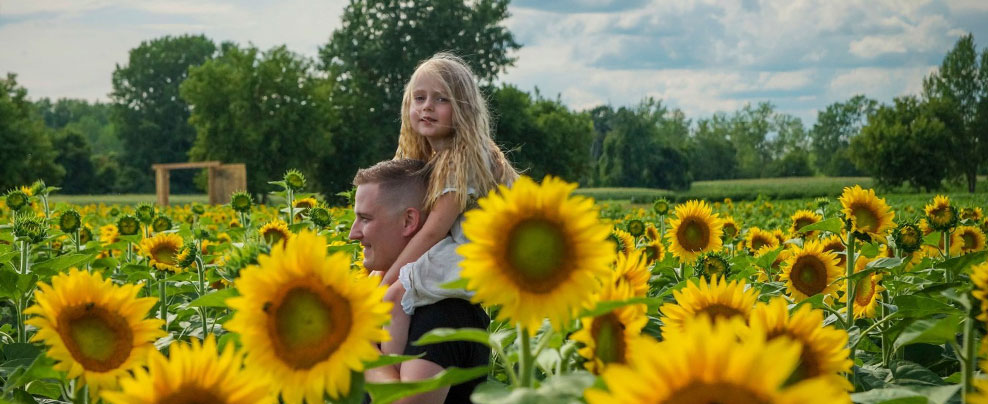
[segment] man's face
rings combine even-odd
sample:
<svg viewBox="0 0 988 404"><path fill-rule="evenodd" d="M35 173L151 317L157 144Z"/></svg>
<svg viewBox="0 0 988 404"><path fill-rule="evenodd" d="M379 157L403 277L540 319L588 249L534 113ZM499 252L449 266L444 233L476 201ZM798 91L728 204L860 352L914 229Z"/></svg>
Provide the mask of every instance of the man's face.
<svg viewBox="0 0 988 404"><path fill-rule="evenodd" d="M348 237L354 240L359 240L364 250L364 259L363 264L366 269L372 271L387 271L410 239L403 236L403 209L387 205L388 199L382 195L379 184L365 184L357 187L354 204L355 219Z"/></svg>

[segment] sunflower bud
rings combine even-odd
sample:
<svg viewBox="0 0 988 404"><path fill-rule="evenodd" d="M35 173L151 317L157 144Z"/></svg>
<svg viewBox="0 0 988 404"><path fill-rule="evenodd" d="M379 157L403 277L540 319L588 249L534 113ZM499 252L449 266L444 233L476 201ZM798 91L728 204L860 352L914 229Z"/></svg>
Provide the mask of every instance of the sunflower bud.
<svg viewBox="0 0 988 404"><path fill-rule="evenodd" d="M26 193L20 190L12 190L7 193L5 199L6 203L9 209L14 212L18 212L30 204L29 197Z"/></svg>
<svg viewBox="0 0 988 404"><path fill-rule="evenodd" d="M138 234L140 226L138 219L133 216L129 215L125 215L118 220L117 226L121 235L133 235Z"/></svg>
<svg viewBox="0 0 988 404"><path fill-rule="evenodd" d="M658 214L663 216L668 214L670 208L669 201L664 198L660 198L653 203L653 208L654 212Z"/></svg>
<svg viewBox="0 0 988 404"><path fill-rule="evenodd" d="M291 169L286 172L284 177L284 181L287 187L293 191L298 191L302 189L306 184L306 180L303 174L299 171L295 169Z"/></svg>
<svg viewBox="0 0 988 404"><path fill-rule="evenodd" d="M696 273L701 276L709 280L718 278L725 278L729 275L730 267L729 263L726 257L720 253L710 252L701 255L698 259L696 265Z"/></svg>
<svg viewBox="0 0 988 404"><path fill-rule="evenodd" d="M72 209L65 212L60 216L59 221L59 227L61 231L67 234L72 234L76 232L80 228L81 224L81 218L79 214L76 210Z"/></svg>
<svg viewBox="0 0 988 404"><path fill-rule="evenodd" d="M45 239L47 235L47 228L42 218L32 214L18 214L14 218L13 230L15 237L25 239L32 243L38 243Z"/></svg>
<svg viewBox="0 0 988 404"><path fill-rule="evenodd" d="M92 241L94 237L92 229L87 226L82 226L79 231L79 240L80 244L84 245L90 241Z"/></svg>
<svg viewBox="0 0 988 404"><path fill-rule="evenodd" d="M112 217L116 217L119 216L120 212L120 210L116 207L112 207L109 211L109 215Z"/></svg>
<svg viewBox="0 0 988 404"><path fill-rule="evenodd" d="M140 203L136 209L135 215L138 221L146 225L150 225L153 220L155 216L155 209L154 205L147 203Z"/></svg>
<svg viewBox="0 0 988 404"><path fill-rule="evenodd" d="M922 246L923 238L923 234L919 227L913 223L908 223L901 225L893 230L893 239L897 247L907 254L917 251Z"/></svg>
<svg viewBox="0 0 988 404"><path fill-rule="evenodd" d="M197 204L193 204L191 210L193 214L198 215L202 215L205 213L205 209L203 205L196 203Z"/></svg>
<svg viewBox="0 0 988 404"><path fill-rule="evenodd" d="M627 232L631 234L635 238L639 237L643 235L645 231L645 227L644 223L640 220L636 219L631 219L633 220L628 221L626 226Z"/></svg>
<svg viewBox="0 0 988 404"><path fill-rule="evenodd" d="M153 220L151 224L152 228L155 233L163 232L172 229L173 224L171 219L167 216L163 215L159 215Z"/></svg>
<svg viewBox="0 0 988 404"><path fill-rule="evenodd" d="M313 223L320 228L328 227L332 222L332 216L328 209L322 206L317 206L310 209L309 216Z"/></svg>
<svg viewBox="0 0 988 404"><path fill-rule="evenodd" d="M231 208L238 212L243 213L248 213L251 209L253 203L251 195L245 191L234 192L231 196L231 203L230 201Z"/></svg>

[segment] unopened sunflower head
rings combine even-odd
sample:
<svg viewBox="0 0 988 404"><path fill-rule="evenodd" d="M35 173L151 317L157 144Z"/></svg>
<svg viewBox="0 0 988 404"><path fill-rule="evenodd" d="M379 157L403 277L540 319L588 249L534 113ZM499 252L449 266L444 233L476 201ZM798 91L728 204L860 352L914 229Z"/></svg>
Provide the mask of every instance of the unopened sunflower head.
<svg viewBox="0 0 988 404"><path fill-rule="evenodd" d="M632 237L637 238L645 234L645 225L641 220L637 219L632 219L627 222L625 227L627 231Z"/></svg>
<svg viewBox="0 0 988 404"><path fill-rule="evenodd" d="M730 265L726 256L718 252L710 252L701 255L696 262L696 266L695 269L697 274L709 280L717 277L726 278L730 273Z"/></svg>
<svg viewBox="0 0 988 404"><path fill-rule="evenodd" d="M47 236L47 226L44 219L30 212L29 213L15 214L13 224L13 233L16 238L28 241L30 243L38 243L44 240Z"/></svg>
<svg viewBox="0 0 988 404"><path fill-rule="evenodd" d="M234 211L241 213L249 213L253 204L253 200L250 194L245 191L238 191L231 194L230 205Z"/></svg>
<svg viewBox="0 0 988 404"><path fill-rule="evenodd" d="M670 202L664 198L660 198L653 202L653 211L660 216L664 216L668 214L670 210Z"/></svg>
<svg viewBox="0 0 988 404"><path fill-rule="evenodd" d="M285 174L283 179L286 185L286 187L296 192L302 190L306 184L306 178L301 172L296 169L289 169Z"/></svg>
<svg viewBox="0 0 988 404"><path fill-rule="evenodd" d="M931 203L926 205L924 209L926 216L927 222L931 228L937 231L948 231L953 228L958 224L959 219L957 210L950 204L949 197L942 195L937 195Z"/></svg>
<svg viewBox="0 0 988 404"><path fill-rule="evenodd" d="M5 196L5 202L7 206L10 210L14 212L18 212L30 205L30 197L24 192L20 190L10 190Z"/></svg>
<svg viewBox="0 0 988 404"><path fill-rule="evenodd" d="M171 218L167 216L162 214L157 216L151 223L152 230L156 233L167 231L172 229L173 225Z"/></svg>
<svg viewBox="0 0 988 404"><path fill-rule="evenodd" d="M129 215L125 215L117 221L117 227L121 235L129 236L138 234L140 227L140 223L136 217Z"/></svg>
<svg viewBox="0 0 988 404"><path fill-rule="evenodd" d="M908 254L915 252L922 246L923 240L923 234L919 226L913 223L900 224L896 229L893 230L893 240L897 248Z"/></svg>
<svg viewBox="0 0 988 404"><path fill-rule="evenodd" d="M332 224L332 216L330 212L326 207L321 205L317 205L309 210L309 218L314 224L320 228L324 228Z"/></svg>
<svg viewBox="0 0 988 404"><path fill-rule="evenodd" d="M144 202L144 203L139 204L135 210L135 215L139 222L149 226L154 219L156 211L153 204Z"/></svg>
<svg viewBox="0 0 988 404"><path fill-rule="evenodd" d="M63 233L70 234L74 234L81 226L81 215L74 209L70 209L61 214L59 218L59 228Z"/></svg>

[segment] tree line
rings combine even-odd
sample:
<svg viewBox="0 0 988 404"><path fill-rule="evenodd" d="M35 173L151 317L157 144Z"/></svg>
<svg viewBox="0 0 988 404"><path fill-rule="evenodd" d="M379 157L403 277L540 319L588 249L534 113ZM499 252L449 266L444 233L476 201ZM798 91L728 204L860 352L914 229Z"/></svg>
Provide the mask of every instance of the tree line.
<svg viewBox="0 0 988 404"><path fill-rule="evenodd" d="M110 99L105 103L68 99L31 101L12 73L0 82L0 191L40 178L70 193L153 192L152 163L213 160L246 163L249 191L258 195L270 191L268 181L295 167L313 180L313 189L331 195L348 188L356 170L392 156L396 146L402 90L417 63L444 49L462 56L477 73L492 111L495 139L517 167L535 178L552 173L585 186L685 189L696 180L822 175L875 177L880 185L937 189L945 179L962 179L972 191L988 154L988 49L979 54L971 34L961 38L945 57L940 69L925 78L922 95L899 97L886 106L861 94L827 106L808 129L799 118L779 111L770 102L747 104L732 113L722 112L694 119L650 97L633 106L602 105L578 112L536 90L529 93L496 78L516 61L508 55L521 47L502 23L507 16L507 0L456 1L434 0L428 8L417 2L366 0L349 2L339 26L313 60L281 46L266 49L228 42L217 44L203 35L167 36L141 42L113 72ZM193 176L175 173L171 185L174 192L193 192L204 185Z"/></svg>

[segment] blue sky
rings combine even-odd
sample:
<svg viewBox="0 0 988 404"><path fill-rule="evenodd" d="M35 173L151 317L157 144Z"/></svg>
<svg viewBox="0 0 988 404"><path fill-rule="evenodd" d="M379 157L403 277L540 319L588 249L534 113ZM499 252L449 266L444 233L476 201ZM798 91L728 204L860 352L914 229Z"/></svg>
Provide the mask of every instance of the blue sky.
<svg viewBox="0 0 988 404"><path fill-rule="evenodd" d="M515 55L519 60L500 79L530 92L537 86L544 95L557 96L577 111L600 104L631 105L648 96L662 99L666 105L684 110L689 118L706 117L717 111L731 112L749 102L771 101L782 112L793 114L811 126L818 110L861 92L884 103L899 95L919 93L923 77L933 71L959 36L972 31L981 50L988 44L988 0L881 0L875 1L795 0L679 1L665 0L513 0L506 25L523 46ZM313 57L338 25L346 0L0 0L0 74L14 72L31 97L66 97L107 100L114 66L126 62L128 51L143 40L171 34L202 33L216 41L250 42L264 49L282 44L299 53Z"/></svg>

